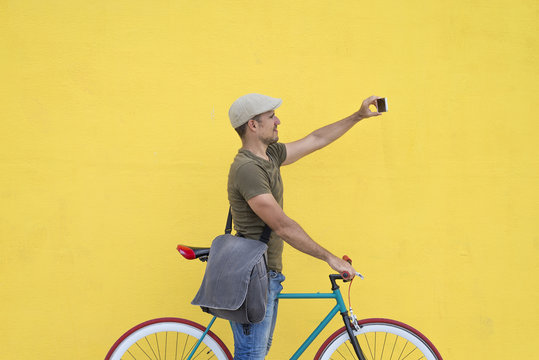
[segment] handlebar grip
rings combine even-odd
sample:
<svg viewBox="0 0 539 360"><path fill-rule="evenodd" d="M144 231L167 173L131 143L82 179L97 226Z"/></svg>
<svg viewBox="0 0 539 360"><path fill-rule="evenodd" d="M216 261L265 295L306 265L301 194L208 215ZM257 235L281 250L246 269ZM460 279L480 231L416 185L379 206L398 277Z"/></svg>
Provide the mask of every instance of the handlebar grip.
<svg viewBox="0 0 539 360"><path fill-rule="evenodd" d="M341 273L342 278L346 281L350 280L351 276L350 275L347 271L345 271ZM341 258L346 261L350 264L352 264L352 260L346 255L345 255Z"/></svg>

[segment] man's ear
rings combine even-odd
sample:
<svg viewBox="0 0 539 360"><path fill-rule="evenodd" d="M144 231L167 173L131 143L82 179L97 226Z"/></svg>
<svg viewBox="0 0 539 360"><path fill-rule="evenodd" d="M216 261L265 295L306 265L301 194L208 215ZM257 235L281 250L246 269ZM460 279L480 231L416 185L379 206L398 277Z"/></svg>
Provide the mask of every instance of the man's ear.
<svg viewBox="0 0 539 360"><path fill-rule="evenodd" d="M252 119L251 119L249 120L248 121L248 127L252 129L256 129L256 124L257 126L256 122L257 124L256 120Z"/></svg>

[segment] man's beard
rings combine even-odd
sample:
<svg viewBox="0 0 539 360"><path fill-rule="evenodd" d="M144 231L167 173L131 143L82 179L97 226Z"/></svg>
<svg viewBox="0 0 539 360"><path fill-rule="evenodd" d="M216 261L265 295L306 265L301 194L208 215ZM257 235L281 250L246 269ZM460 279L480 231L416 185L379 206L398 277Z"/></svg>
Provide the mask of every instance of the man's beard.
<svg viewBox="0 0 539 360"><path fill-rule="evenodd" d="M261 141L267 146L271 145L278 142L279 138L278 139L278 135L275 136L261 139L263 140Z"/></svg>

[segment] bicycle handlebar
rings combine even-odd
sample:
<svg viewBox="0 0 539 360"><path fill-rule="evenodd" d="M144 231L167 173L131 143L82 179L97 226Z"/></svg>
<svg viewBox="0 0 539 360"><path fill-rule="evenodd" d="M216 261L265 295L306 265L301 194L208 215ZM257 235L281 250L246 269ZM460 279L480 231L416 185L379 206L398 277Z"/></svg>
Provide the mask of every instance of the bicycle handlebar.
<svg viewBox="0 0 539 360"><path fill-rule="evenodd" d="M350 275L347 271L343 271L341 274L342 277L344 281L350 281ZM345 255L341 258L346 261L350 264L352 264L352 260L346 255ZM358 272L357 271L355 275L359 277L360 279L364 279L364 277Z"/></svg>

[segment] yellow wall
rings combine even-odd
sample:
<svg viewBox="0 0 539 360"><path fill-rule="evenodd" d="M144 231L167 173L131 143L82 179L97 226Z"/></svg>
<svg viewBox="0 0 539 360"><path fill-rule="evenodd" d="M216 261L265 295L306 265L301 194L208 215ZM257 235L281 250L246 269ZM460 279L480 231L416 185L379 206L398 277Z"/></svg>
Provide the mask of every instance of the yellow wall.
<svg viewBox="0 0 539 360"><path fill-rule="evenodd" d="M227 121L228 106L238 96L255 91L282 98L280 139L292 141L323 125L351 114L371 93L389 97L389 114L365 121L332 146L282 171L285 184L285 210L318 241L336 253L350 255L367 280L354 282L353 296L356 312L362 317L382 316L406 321L428 335L447 359L529 359L538 325L539 179L538 115L538 3L532 0L380 1L75 1L12 0L0 2L0 268L1 308L0 347L3 359L101 359L123 331L146 319L163 316L187 317L206 324L208 317L189 304L202 276L203 264L181 260L175 249L177 242L204 246L223 229L226 213L226 173L240 142ZM283 303L271 359L286 359L322 314L321 303ZM286 290L291 291L327 290L327 266L287 247L285 251ZM215 330L231 345L230 329L222 321Z"/></svg>

